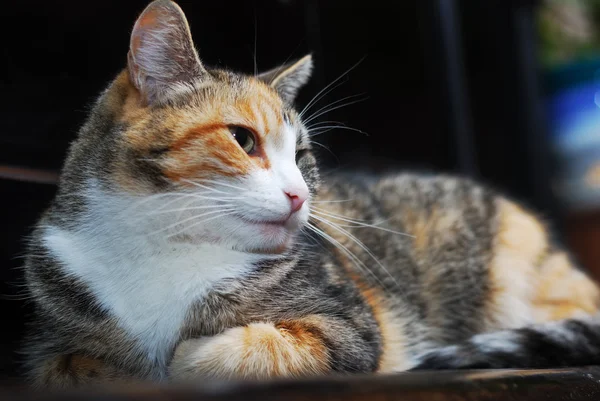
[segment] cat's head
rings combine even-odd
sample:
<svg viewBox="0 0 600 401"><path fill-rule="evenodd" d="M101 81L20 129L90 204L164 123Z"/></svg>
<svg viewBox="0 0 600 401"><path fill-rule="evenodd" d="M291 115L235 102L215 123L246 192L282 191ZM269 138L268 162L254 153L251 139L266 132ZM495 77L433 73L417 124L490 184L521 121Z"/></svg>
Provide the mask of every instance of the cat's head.
<svg viewBox="0 0 600 401"><path fill-rule="evenodd" d="M247 75L209 68L202 63L195 49L186 19L180 7L168 0L159 0L149 4L135 24L131 37L127 70L122 73L103 97L104 109L109 109L113 120L108 133L83 133L79 141L87 144L87 151L72 150L72 158L84 153L105 152L94 168L102 172L97 178L108 186L112 195L128 197L136 202L130 211L132 216L150 222L154 233L172 241L209 242L248 252L280 252L286 249L308 218L308 208L318 181L315 159L312 155L307 131L292 105L297 92L308 80L312 69L312 60L309 56L257 76ZM95 137L93 142L86 135Z"/></svg>

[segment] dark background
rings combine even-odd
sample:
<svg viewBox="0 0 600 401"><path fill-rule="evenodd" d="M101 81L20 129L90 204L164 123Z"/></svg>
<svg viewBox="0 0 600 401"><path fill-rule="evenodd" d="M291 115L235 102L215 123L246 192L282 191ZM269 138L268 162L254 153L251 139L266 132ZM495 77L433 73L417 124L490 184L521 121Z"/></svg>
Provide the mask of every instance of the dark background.
<svg viewBox="0 0 600 401"><path fill-rule="evenodd" d="M310 110L317 111L328 104L353 95L365 100L334 111L319 119L340 122L369 134L337 129L314 138L329 149L322 152L323 165L329 168L386 170L399 168L451 172L477 177L536 208L560 229L563 220L549 187L550 170L536 52L532 2L501 0L442 0L366 1L334 0L179 1L188 17L196 44L204 63L252 73L254 66L254 46L259 71L312 51L317 66L312 83L302 92L298 105L302 107L321 89L364 58L344 79L342 84ZM4 376L15 375L14 352L21 338L26 302L20 299L20 257L25 235L53 196L55 187L44 173L59 171L69 142L73 139L95 97L125 65L130 29L147 2L127 0L77 1L72 0L14 1L3 2L0 29L2 48L0 88L0 275L0 302L3 321L0 373Z"/></svg>

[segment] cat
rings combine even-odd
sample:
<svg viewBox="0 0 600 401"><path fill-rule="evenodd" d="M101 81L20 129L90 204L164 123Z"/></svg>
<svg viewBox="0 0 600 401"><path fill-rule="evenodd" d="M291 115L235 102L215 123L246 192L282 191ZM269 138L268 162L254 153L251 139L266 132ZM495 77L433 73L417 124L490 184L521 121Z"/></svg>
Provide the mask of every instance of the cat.
<svg viewBox="0 0 600 401"><path fill-rule="evenodd" d="M33 386L55 388L144 381L171 382L217 379L257 379L348 373L381 373L469 364L473 348L484 354L476 362L494 359L517 366L536 365L536 353L558 337L563 355L539 359L547 364L572 362L568 347L577 347L576 330L599 308L598 286L574 265L565 251L551 243L546 226L529 211L490 189L469 180L444 175L335 173L321 180L304 114L293 109L296 95L309 79L314 64L310 55L256 76L209 68L198 57L184 12L171 0L157 0L148 5L133 27L126 67L99 97L68 153L55 198L34 229L25 264L25 278L35 309L25 348L27 374ZM545 325L552 325L540 347L528 341L531 333L538 340Z"/></svg>

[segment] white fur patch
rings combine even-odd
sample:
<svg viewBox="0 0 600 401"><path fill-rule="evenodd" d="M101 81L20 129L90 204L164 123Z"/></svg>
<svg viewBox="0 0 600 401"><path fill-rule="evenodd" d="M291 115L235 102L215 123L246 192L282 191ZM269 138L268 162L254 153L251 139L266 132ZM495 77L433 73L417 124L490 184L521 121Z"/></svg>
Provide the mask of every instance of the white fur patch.
<svg viewBox="0 0 600 401"><path fill-rule="evenodd" d="M77 233L50 226L45 229L44 241L51 254L63 263L66 273L75 276L87 284L101 305L112 313L120 326L137 339L150 360L155 361L164 376L169 357L191 305L199 300L218 283L224 279L240 277L251 270L252 264L266 256L233 251L217 245L170 242L148 236L134 228L143 229L144 223L135 221L138 215L131 215L129 224L123 223L125 205L120 205L116 197L104 196L96 190L93 196L104 205L97 208Z"/></svg>
<svg viewBox="0 0 600 401"><path fill-rule="evenodd" d="M514 353L518 352L520 348L519 337L517 333L510 331L501 331L499 332L480 334L473 337L470 341L480 350L485 353L490 352L495 352L497 351L509 353Z"/></svg>

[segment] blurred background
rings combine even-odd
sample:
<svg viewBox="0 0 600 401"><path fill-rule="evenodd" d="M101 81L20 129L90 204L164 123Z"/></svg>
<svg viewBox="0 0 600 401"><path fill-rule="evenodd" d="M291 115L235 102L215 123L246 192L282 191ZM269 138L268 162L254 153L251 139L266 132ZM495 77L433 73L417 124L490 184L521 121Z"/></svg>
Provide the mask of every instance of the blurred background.
<svg viewBox="0 0 600 401"><path fill-rule="evenodd" d="M322 129L317 137L323 165L328 169L411 170L458 173L482 180L533 208L553 227L557 242L569 244L576 259L596 277L600 276L600 1L592 0L405 0L397 2L378 0L226 0L209 2L179 0L188 17L201 58L208 64L252 73L255 60L260 71L312 51L316 61L315 77L299 98L299 107L304 107L316 93L346 72L337 85L309 110ZM0 377L15 375L15 350L21 338L27 304L20 297L22 250L27 233L54 194L56 178L67 150L95 97L125 65L130 30L138 14L148 3L144 0L107 0L88 2L68 0L26 1L11 0L3 3L0 36L4 38L1 52L0 117L0 302L3 319ZM342 124L351 129L330 128Z"/></svg>

